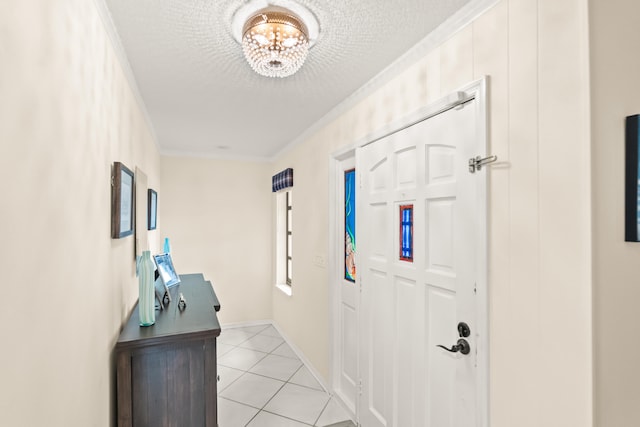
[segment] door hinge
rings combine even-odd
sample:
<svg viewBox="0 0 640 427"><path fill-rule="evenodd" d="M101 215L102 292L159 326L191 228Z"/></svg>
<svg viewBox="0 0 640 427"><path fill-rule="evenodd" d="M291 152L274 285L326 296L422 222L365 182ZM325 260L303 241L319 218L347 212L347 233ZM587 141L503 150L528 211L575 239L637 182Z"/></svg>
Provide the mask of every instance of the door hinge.
<svg viewBox="0 0 640 427"><path fill-rule="evenodd" d="M469 167L469 172L473 174L474 173L481 170L483 166L496 162L498 160L497 156L493 155L495 156L490 156L483 158L481 156L477 156L474 158L469 159L468 165Z"/></svg>
<svg viewBox="0 0 640 427"><path fill-rule="evenodd" d="M358 282L359 292L362 293L362 278L360 277L357 278Z"/></svg>
<svg viewBox="0 0 640 427"><path fill-rule="evenodd" d="M358 173L359 183L359 188L361 189L363 188L362 179L362 174L360 173Z"/></svg>
<svg viewBox="0 0 640 427"><path fill-rule="evenodd" d="M358 381L358 394L361 395L363 394L363 387L362 380L361 377Z"/></svg>

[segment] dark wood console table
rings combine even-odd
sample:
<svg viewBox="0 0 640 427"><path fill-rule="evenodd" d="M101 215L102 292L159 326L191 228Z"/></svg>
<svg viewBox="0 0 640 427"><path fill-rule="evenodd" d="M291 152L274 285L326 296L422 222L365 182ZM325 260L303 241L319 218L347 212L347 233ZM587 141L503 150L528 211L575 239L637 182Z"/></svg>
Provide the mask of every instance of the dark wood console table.
<svg viewBox="0 0 640 427"><path fill-rule="evenodd" d="M149 327L140 327L138 321L138 306L135 307L115 346L117 393L117 418L119 427L174 426L217 427L217 395L216 340L221 331L216 312L221 308L210 282L205 280L202 274L180 275L181 282L170 289L172 301L161 311L156 311L156 323ZM185 297L186 306L182 311L177 307L180 293Z"/></svg>

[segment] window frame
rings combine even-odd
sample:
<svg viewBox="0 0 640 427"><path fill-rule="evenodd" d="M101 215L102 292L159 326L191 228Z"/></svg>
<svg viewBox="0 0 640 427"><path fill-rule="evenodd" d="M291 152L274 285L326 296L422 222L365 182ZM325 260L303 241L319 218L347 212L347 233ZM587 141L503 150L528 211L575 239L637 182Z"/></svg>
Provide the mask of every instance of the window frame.
<svg viewBox="0 0 640 427"><path fill-rule="evenodd" d="M275 287L282 291L285 295L292 296L293 274L293 252L292 248L293 228L293 196L292 187L275 192L275 212L274 243L275 249L273 261L275 276Z"/></svg>
<svg viewBox="0 0 640 427"><path fill-rule="evenodd" d="M285 209L284 213L285 219L285 225L284 229L285 237L285 253L284 260L285 264L284 268L285 274L285 281L286 285L291 286L292 284L292 266L293 262L292 251L292 240L293 236L292 229L292 217L293 213L292 206L292 199L290 190L287 190L285 197Z"/></svg>

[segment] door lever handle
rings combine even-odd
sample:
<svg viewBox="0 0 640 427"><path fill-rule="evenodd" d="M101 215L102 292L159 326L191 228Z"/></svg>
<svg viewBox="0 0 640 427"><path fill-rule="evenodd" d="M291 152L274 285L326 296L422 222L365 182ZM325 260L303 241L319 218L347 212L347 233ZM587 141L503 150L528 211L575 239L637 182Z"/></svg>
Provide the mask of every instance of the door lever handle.
<svg viewBox="0 0 640 427"><path fill-rule="evenodd" d="M464 355L465 355L469 354L470 350L470 346L468 342L463 338L460 338L457 342L457 344L452 346L451 349L448 348L442 345L435 345L449 352L454 353L459 352Z"/></svg>

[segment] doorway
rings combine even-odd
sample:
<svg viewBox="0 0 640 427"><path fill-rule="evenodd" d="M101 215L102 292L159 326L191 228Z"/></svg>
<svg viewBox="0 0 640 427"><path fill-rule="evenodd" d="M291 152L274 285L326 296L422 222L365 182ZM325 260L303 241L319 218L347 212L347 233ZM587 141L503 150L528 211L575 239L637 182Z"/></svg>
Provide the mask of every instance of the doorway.
<svg viewBox="0 0 640 427"><path fill-rule="evenodd" d="M348 410L353 419L357 419L358 397L358 347L359 297L358 274L356 261L357 245L357 233L355 221L356 209L356 190L355 149L348 149L332 158L332 174L333 182L331 186L335 195L332 211L332 229L337 230L332 235L331 244L333 249L332 266L330 275L335 286L331 286L333 297L330 305L332 309L331 324L332 346L331 354L332 366L331 384L334 393Z"/></svg>
<svg viewBox="0 0 640 427"><path fill-rule="evenodd" d="M357 286L338 284L333 303L332 387L348 407L344 394L353 401L353 412L360 424L367 427L389 426L406 427L488 427L488 363L486 211L486 168L471 171L468 161L486 153L486 114L485 81L481 80L468 87L368 138L355 150L357 191L356 218ZM344 289L350 289L355 296L347 305ZM347 366L350 388L341 383ZM355 331L348 325L355 314L357 320ZM344 166L337 158L335 165ZM346 307L353 310L345 315ZM337 241L341 236L336 228Z"/></svg>

